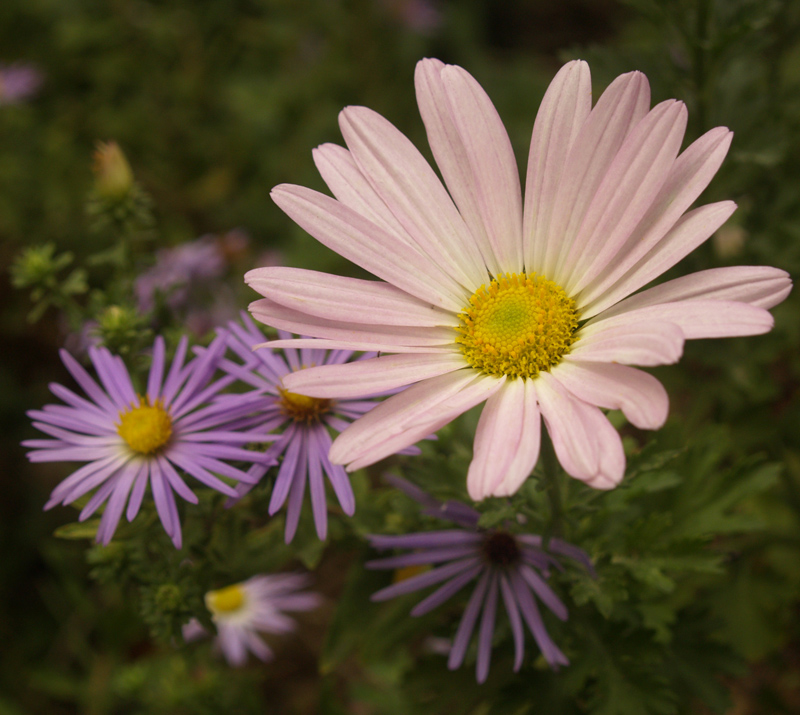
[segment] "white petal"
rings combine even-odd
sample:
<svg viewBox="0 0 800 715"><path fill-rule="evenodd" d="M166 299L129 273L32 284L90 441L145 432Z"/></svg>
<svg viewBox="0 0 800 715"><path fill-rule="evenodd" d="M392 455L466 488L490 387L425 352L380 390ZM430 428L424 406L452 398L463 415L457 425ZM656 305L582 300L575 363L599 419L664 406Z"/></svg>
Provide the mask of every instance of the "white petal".
<svg viewBox="0 0 800 715"><path fill-rule="evenodd" d="M451 312L443 311L419 300L392 285L386 283L333 275L316 271L285 267L269 267L251 270L245 274L245 283L272 301L306 314L339 322L349 322L366 324L432 327L458 325L458 318Z"/></svg>
<svg viewBox="0 0 800 715"><path fill-rule="evenodd" d="M583 292L582 301L589 302L608 289L648 254L676 223L707 186L719 168L729 149L733 135L726 127L718 127L709 131L693 143L676 159L662 187L645 216L618 252L616 257Z"/></svg>
<svg viewBox="0 0 800 715"><path fill-rule="evenodd" d="M649 108L650 94L646 77L637 71L619 77L607 88L586 120L573 144L556 194L546 243L547 249L543 265L532 268L563 285L562 276L555 269L569 250L592 200L611 163L629 132L646 114Z"/></svg>
<svg viewBox="0 0 800 715"><path fill-rule="evenodd" d="M618 364L571 361L568 355L562 362L551 370L551 375L576 397L585 402L606 409L620 409L633 425L641 429L659 429L667 419L669 404L666 390L655 377L637 369Z"/></svg>
<svg viewBox="0 0 800 715"><path fill-rule="evenodd" d="M579 299L581 305L581 316L587 318L599 313L663 273L674 265L709 238L730 216L737 207L731 200L703 206L685 214L652 250L605 292L586 291Z"/></svg>
<svg viewBox="0 0 800 715"><path fill-rule="evenodd" d="M407 244L333 198L300 186L281 185L272 189L271 196L277 205L299 225L323 244L375 275L424 301L443 308L455 311L460 311L469 295L441 266L449 268L453 261L435 263L419 250Z"/></svg>
<svg viewBox="0 0 800 715"><path fill-rule="evenodd" d="M482 375L470 370L463 370L435 377L416 384L381 403L340 434L334 442L330 454L332 463L346 464L367 458L372 463L394 452L383 449L389 440L422 425L439 424L444 417L451 419L486 399L503 384L505 378L495 378ZM416 437L402 446L408 446L421 437Z"/></svg>
<svg viewBox="0 0 800 715"><path fill-rule="evenodd" d="M521 237L522 203L519 173L513 149L501 119L487 94L474 78L459 66L445 66L440 74L450 104L452 116L465 150L473 176L478 209L495 256L505 272L522 272L523 264Z"/></svg>
<svg viewBox="0 0 800 715"><path fill-rule="evenodd" d="M679 151L685 131L688 114L684 104L670 99L656 106L629 134L600 184L563 266L567 292L572 295L581 290L612 260L645 215L665 181Z"/></svg>
<svg viewBox="0 0 800 715"><path fill-rule="evenodd" d="M442 78L444 63L435 59L423 59L417 65L415 76L417 99L421 116L426 129L429 145L449 191L476 243L482 263L496 276L504 271L493 251L479 208L477 186L464 143L455 121Z"/></svg>
<svg viewBox="0 0 800 715"><path fill-rule="evenodd" d="M617 326L645 321L654 325L664 323L678 326L686 339L713 338L758 335L769 331L774 326L774 319L767 310L741 302L716 300L684 300L676 302L656 304L645 307L630 309L609 318L604 314L592 320L583 330L592 330L609 328L613 329Z"/></svg>
<svg viewBox="0 0 800 715"><path fill-rule="evenodd" d="M358 168L350 152L344 147L330 143L315 148L312 153L317 169L335 197L342 203L381 227L389 233L396 235L409 244L414 242Z"/></svg>
<svg viewBox="0 0 800 715"><path fill-rule="evenodd" d="M588 63L581 61L572 61L563 66L548 87L537 114L532 135L527 170L523 227L523 250L526 269L532 271L543 264L548 239L557 240L548 230L556 195L570 150L580 129L591 111L591 79Z"/></svg>
<svg viewBox="0 0 800 715"><path fill-rule="evenodd" d="M647 320L645 316L632 316L630 320L606 325L586 326L582 329L578 341L573 345L569 354L570 359L576 361L602 362L651 366L676 363L681 357L685 338L682 330L678 325L663 321Z"/></svg>
<svg viewBox="0 0 800 715"><path fill-rule="evenodd" d="M541 373L536 384L541 411L560 463L568 474L596 488L612 488L624 477L625 460L619 435L599 409L573 397L553 376L547 373Z"/></svg>
<svg viewBox="0 0 800 715"><path fill-rule="evenodd" d="M348 107L340 113L339 122L342 133L355 161L361 172L421 251L440 265L447 266L454 279L472 291L485 280L486 271L472 235L441 182L417 148L385 118L366 107Z"/></svg>
<svg viewBox="0 0 800 715"><path fill-rule="evenodd" d="M481 414L476 433L473 459L468 471L467 484L470 497L478 502L488 496L507 496L515 493L531 472L538 458L540 442L540 419L533 380L514 379L506 381L502 388L490 397Z"/></svg>
<svg viewBox="0 0 800 715"><path fill-rule="evenodd" d="M298 334L338 341L368 343L379 346L374 349L392 352L392 346L454 346L455 332L449 328L421 327L388 325L384 326L366 325L355 323L339 322L306 314L264 298L250 304L249 310L256 319L268 325Z"/></svg>
<svg viewBox="0 0 800 715"><path fill-rule="evenodd" d="M283 378L283 385L286 390L312 397L345 399L370 395L401 387L440 375L469 367L460 353L447 354L436 354L388 355L370 359L335 365L325 365L297 371L289 374Z"/></svg>
<svg viewBox="0 0 800 715"><path fill-rule="evenodd" d="M454 352L452 346L411 346L395 345L387 346L380 335L363 334L352 340L305 338L273 340L254 345L252 349L301 349L305 348L315 350L347 350L373 352L381 352L404 354L450 354Z"/></svg>
<svg viewBox="0 0 800 715"><path fill-rule="evenodd" d="M792 283L788 273L780 269L764 266L735 266L711 269L698 272L669 281L644 291L624 300L605 312L604 316L609 317L631 310L658 304L679 301L712 300L744 302L757 307L768 309L783 301L791 291Z"/></svg>

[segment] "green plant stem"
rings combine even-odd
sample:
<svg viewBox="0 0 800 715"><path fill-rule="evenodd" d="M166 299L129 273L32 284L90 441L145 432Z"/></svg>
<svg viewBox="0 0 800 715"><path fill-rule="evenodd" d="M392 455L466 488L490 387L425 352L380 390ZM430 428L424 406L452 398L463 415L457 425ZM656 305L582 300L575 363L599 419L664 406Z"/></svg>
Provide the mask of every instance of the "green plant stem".
<svg viewBox="0 0 800 715"><path fill-rule="evenodd" d="M552 536L562 536L562 515L563 511L561 491L561 470L550 438L546 431L542 429L540 456L543 473L551 511L550 527L549 532Z"/></svg>

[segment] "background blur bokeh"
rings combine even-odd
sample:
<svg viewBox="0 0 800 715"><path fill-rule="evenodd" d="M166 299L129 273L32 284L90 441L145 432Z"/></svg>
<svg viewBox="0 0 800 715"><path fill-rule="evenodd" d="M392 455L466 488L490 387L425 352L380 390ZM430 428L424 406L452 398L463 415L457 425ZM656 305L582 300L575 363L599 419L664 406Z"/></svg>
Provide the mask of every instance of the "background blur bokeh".
<svg viewBox="0 0 800 715"><path fill-rule="evenodd" d="M13 92L12 82L0 80L0 264L7 269L22 248L49 243L75 257L101 256L87 265L85 305L94 301L98 316L116 302L112 292L93 297L92 288L106 280L113 257L101 257L108 234L93 229L86 202L93 186L92 155L98 141L118 141L154 208L156 223L145 254L209 235L224 256L222 301L202 304L210 317L187 316L187 326L200 338L218 322L233 317L252 297L240 279L247 268L274 263L346 273L355 269L302 232L272 204L268 191L280 182L325 189L312 164L311 149L323 142L340 142L337 111L352 103L377 109L428 153L414 97L413 73L416 60L429 55L466 67L487 90L503 117L523 168L535 113L549 80L565 60L580 57L590 61L596 96L617 74L637 68L649 75L655 102L676 96L689 106L688 142L716 124L735 130L733 149L703 201L733 198L740 208L719 234L683 262L673 274L721 265L765 264L800 273L800 4L787 0L374 0L4 0L0 4L0 70L27 69L28 91ZM50 490L68 473L68 465L29 465L18 442L35 435L24 413L49 401L48 382L69 382L56 350L80 342L61 311L51 308L31 324L29 291L12 289L8 270L0 281L2 344L0 364L0 715L241 712L368 713L442 712L435 703L402 703L352 662L321 673L316 659L328 626L325 614L307 618L297 640L283 645L275 663L232 673L221 663L186 662L149 638L147 627L123 589L101 587L89 576L85 541L54 538L54 529L75 518L66 508L41 512ZM671 435L689 436L712 422L722 465L757 453L778 466L775 479L743 507L765 526L734 546L713 618L721 619L719 637L739 660L718 682L731 696L725 708L735 715L800 712L800 351L800 303L796 293L774 311L777 328L767 336L745 340L701 341L688 345L683 363L656 371L671 394ZM333 603L342 589L339 553L324 557L315 581ZM448 700L452 712L496 712L471 689L461 702ZM711 712L691 697L686 705L657 712ZM530 712L601 712L578 700L571 707Z"/></svg>

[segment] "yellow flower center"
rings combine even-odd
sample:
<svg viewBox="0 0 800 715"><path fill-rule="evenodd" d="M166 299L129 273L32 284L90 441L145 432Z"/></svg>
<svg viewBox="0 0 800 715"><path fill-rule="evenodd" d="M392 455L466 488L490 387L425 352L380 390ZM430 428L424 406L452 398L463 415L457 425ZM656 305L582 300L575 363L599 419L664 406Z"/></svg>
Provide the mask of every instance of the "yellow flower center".
<svg viewBox="0 0 800 715"><path fill-rule="evenodd" d="M288 391L278 387L280 396L278 400L281 411L287 416L297 422L313 423L319 421L320 417L330 411L332 404L332 400L325 398L314 398Z"/></svg>
<svg viewBox="0 0 800 715"><path fill-rule="evenodd" d="M205 602L208 609L215 615L230 614L239 610L243 607L246 599L246 595L244 590L239 583L218 590L210 591L205 594Z"/></svg>
<svg viewBox="0 0 800 715"><path fill-rule="evenodd" d="M558 364L573 342L579 319L575 303L559 285L534 273L530 275L521 274L503 274L492 280L489 286L482 285L470 298L470 303L459 316L460 324L456 329L459 334L456 340L469 364L486 374L500 376L532 378Z"/></svg>
<svg viewBox="0 0 800 715"><path fill-rule="evenodd" d="M151 406L146 397L139 397L139 406L132 406L130 410L119 414L120 423L117 428L118 433L133 451L143 454L151 454L166 444L172 435L172 419L159 399Z"/></svg>

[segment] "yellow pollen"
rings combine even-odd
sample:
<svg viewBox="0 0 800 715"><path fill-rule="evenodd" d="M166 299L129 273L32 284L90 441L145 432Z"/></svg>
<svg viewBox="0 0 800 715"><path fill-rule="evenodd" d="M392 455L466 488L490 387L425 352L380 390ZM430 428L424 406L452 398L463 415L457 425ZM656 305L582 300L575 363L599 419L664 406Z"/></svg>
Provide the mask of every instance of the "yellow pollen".
<svg viewBox="0 0 800 715"><path fill-rule="evenodd" d="M226 614L230 614L239 610L243 607L246 599L246 595L244 590L238 583L224 588L213 591L207 592L205 596L205 603L209 610L215 615Z"/></svg>
<svg viewBox="0 0 800 715"><path fill-rule="evenodd" d="M579 319L575 303L558 284L534 273L503 274L492 280L489 286L482 285L470 298L469 304L459 316L460 324L456 329L459 334L456 340L469 364L487 375L532 378L558 364L571 347Z"/></svg>
<svg viewBox="0 0 800 715"><path fill-rule="evenodd" d="M328 399L310 397L278 388L280 396L278 401L281 411L288 417L297 422L313 423L319 421L320 417L329 412L332 406L332 400Z"/></svg>
<svg viewBox="0 0 800 715"><path fill-rule="evenodd" d="M140 397L138 406L132 406L130 410L119 414L120 423L117 428L118 433L133 451L143 454L150 454L156 451L168 442L172 434L172 419L159 399L152 406L146 397Z"/></svg>

